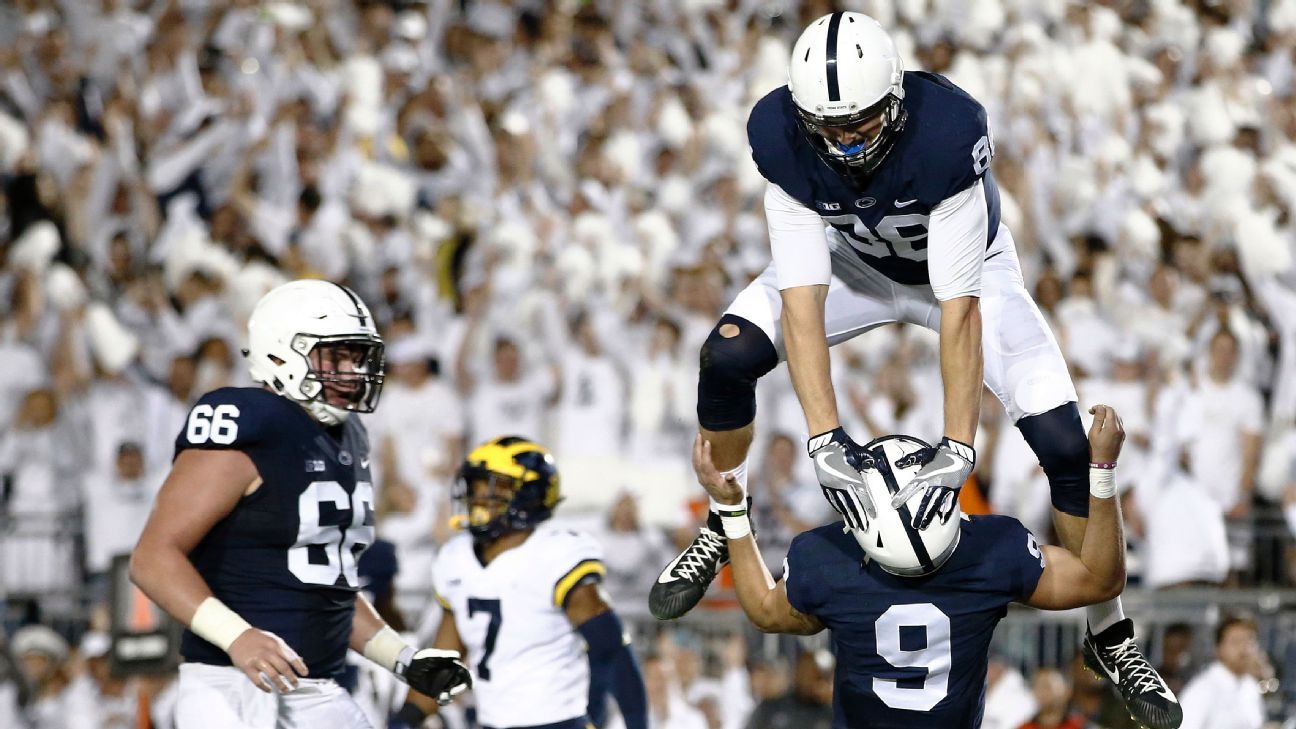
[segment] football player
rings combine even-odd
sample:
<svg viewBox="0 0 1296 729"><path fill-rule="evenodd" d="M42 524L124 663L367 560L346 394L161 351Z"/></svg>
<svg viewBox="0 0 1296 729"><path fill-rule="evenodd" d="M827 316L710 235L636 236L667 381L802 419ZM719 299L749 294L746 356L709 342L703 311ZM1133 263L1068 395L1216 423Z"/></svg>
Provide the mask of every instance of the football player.
<svg viewBox="0 0 1296 729"><path fill-rule="evenodd" d="M912 514L915 528L929 524L937 510L954 499L975 465L974 442L983 381L996 395L1037 456L1049 480L1056 527L1064 547L1079 555L1085 532L1087 445L1066 363L1053 336L1025 288L1010 231L1000 221L1000 197L991 168L994 149L985 111L974 98L938 74L905 71L892 40L874 19L860 13L836 12L813 21L798 39L790 56L789 83L756 102L746 127L753 158L768 184L763 198L773 261L730 305L700 350L698 413L701 436L713 446L716 466L746 488L747 456L753 436L756 381L784 358L807 422L810 456L831 444L842 445L857 468L864 452L842 429L830 376L828 347L888 322L907 322L938 331L943 392L944 436L904 492L893 497L897 507L920 491L928 496ZM1151 727L1172 728L1180 711L1173 696L1144 690L1114 663L1133 655L1143 670L1154 670L1126 639L1132 629L1115 597L1089 609L1085 651L1118 686L1131 713ZM695 542L666 566L650 593L650 609L658 619L676 619L697 604L727 556L719 533L716 503Z"/></svg>
<svg viewBox="0 0 1296 729"><path fill-rule="evenodd" d="M614 696L627 729L647 729L647 700L641 672L620 622L599 587L605 572L599 545L585 534L544 524L561 499L559 476L553 457L545 448L525 438L510 436L487 441L469 453L456 479L455 500L461 511L455 520L469 531L450 540L437 556L433 576L435 593L444 613L432 644L439 649L464 652L472 666L478 721L483 727L581 729L604 724L607 694ZM437 703L413 692L399 717L417 727Z"/></svg>
<svg viewBox="0 0 1296 729"><path fill-rule="evenodd" d="M336 682L351 647L423 692L447 702L470 685L470 674L454 652L409 647L358 593L357 558L374 539L370 453L365 428L353 413L374 411L383 385L383 345L368 309L350 289L324 281L302 280L276 287L258 302L249 320L247 357L250 374L262 388L219 388L200 397L177 438L175 460L131 559L130 577L147 595L187 628L182 639L176 719L178 729L248 729L266 727L369 728L358 706Z"/></svg>
<svg viewBox="0 0 1296 729"><path fill-rule="evenodd" d="M862 476L850 464L847 449L839 443L825 448L823 493L844 520L799 534L790 547L780 582L773 582L752 536L741 488L732 474L722 476L711 461L711 446L699 436L694 451L694 470L710 495L729 510L722 515L739 602L752 623L764 632L813 634L829 628L838 660L834 692L834 725L863 729L974 729L981 725L989 647L994 628L1014 600L1043 609L1070 609L1106 600L1119 593L1125 582L1123 535L1113 470L1125 432L1113 409L1098 404L1089 437L1095 462L1090 468L1089 517L1080 556L1059 547L1040 545L1020 522L1008 516L962 517L957 500L943 504L929 526L919 531L911 522L924 497L920 491L893 508L892 499L917 477L930 447L907 436L886 436L859 448L868 459ZM1127 647L1117 666L1149 690L1171 694L1159 677L1132 660Z"/></svg>

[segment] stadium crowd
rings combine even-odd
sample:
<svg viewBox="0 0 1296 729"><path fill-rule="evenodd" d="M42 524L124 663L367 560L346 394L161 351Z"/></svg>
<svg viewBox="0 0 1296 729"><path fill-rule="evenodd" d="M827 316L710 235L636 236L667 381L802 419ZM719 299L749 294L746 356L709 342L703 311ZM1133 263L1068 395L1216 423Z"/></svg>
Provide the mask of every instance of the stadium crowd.
<svg viewBox="0 0 1296 729"><path fill-rule="evenodd" d="M0 597L13 665L0 669L0 727L136 727L134 696L95 665L105 655L102 607L112 558L133 546L191 403L210 388L249 384L239 353L245 320L258 296L287 278L322 277L350 285L370 303L387 342L388 380L378 412L366 418L377 456L379 536L397 545L400 603L415 624L426 606L432 556L448 535L449 485L467 444L510 431L551 444L566 475L567 517L590 525L608 547L609 589L624 614L644 615L647 586L692 525L687 459L695 428L696 352L726 302L768 262L760 177L748 155L744 125L753 102L785 81L790 39L832 3L783 0L407 0L340 2L324 0L18 0L0 5L0 567ZM908 69L942 72L985 104L995 135L994 171L1028 284L1072 365L1082 401L1115 404L1132 436L1120 470L1136 580L1144 586L1296 584L1296 34L1296 1L861 0L851 3L893 31ZM775 715L822 727L831 656L806 650L797 664L748 656L743 641L698 642L685 630L667 630L643 659L656 727L782 726ZM890 325L833 349L833 371L850 433L939 436L942 410L934 334ZM763 551L774 565L793 535L832 516L800 451L805 427L785 372L760 388L761 433L752 480ZM989 396L982 416L975 490L990 507L1048 535L1048 486L1029 449ZM991 675L986 727L1066 727L1068 705L1098 722L1105 695L1070 665L1024 677L1003 663ZM1290 715L1272 695L1273 671L1246 622L1221 624L1214 685L1253 693L1272 720ZM95 723L68 706L118 706ZM1182 659L1181 675L1211 662L1202 651ZM669 475L670 483L621 476L635 471ZM74 626L60 633L23 623Z"/></svg>

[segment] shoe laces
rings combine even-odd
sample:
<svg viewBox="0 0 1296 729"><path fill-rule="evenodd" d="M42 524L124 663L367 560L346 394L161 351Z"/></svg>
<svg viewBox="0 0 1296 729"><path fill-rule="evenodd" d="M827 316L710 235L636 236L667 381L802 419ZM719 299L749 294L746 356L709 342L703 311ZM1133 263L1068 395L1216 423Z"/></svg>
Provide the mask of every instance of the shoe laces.
<svg viewBox="0 0 1296 729"><path fill-rule="evenodd" d="M1106 649L1113 662L1118 666L1121 676L1129 675L1136 689L1143 693L1161 691L1162 685L1158 675L1141 653L1133 638L1129 638Z"/></svg>
<svg viewBox="0 0 1296 729"><path fill-rule="evenodd" d="M722 561L726 543L712 530L704 527L700 531L699 535L685 551L676 567L676 571L679 576L694 582L700 582L703 575L714 572L715 564Z"/></svg>

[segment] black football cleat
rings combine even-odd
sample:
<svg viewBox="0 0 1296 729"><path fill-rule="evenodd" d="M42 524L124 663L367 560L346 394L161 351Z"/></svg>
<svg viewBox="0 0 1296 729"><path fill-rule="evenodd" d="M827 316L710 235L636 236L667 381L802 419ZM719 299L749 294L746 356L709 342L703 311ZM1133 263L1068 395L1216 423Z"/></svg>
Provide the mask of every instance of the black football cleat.
<svg viewBox="0 0 1296 729"><path fill-rule="evenodd" d="M721 568L729 562L729 553L719 516L709 511L707 521L691 544L665 567L652 587L649 596L649 608L652 615L659 620L674 620L684 615L698 604Z"/></svg>
<svg viewBox="0 0 1296 729"><path fill-rule="evenodd" d="M1084 659L1087 667L1100 677L1108 679L1118 691L1133 720L1147 729L1179 729L1183 719L1182 709L1176 697L1155 669L1146 659L1135 642L1132 621L1126 617L1096 636L1087 631L1083 646Z"/></svg>

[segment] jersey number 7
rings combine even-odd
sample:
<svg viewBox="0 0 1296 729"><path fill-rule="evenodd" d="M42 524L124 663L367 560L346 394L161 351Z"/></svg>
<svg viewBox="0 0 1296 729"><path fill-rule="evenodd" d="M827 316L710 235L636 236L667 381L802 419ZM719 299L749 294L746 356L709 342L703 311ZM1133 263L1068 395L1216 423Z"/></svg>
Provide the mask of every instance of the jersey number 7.
<svg viewBox="0 0 1296 729"><path fill-rule="evenodd" d="M488 664L496 644L502 619L501 601L497 599L468 598L467 605L470 618L481 611L489 615L489 621L482 651L482 656L476 667L478 677L483 680L490 680L491 672Z"/></svg>

